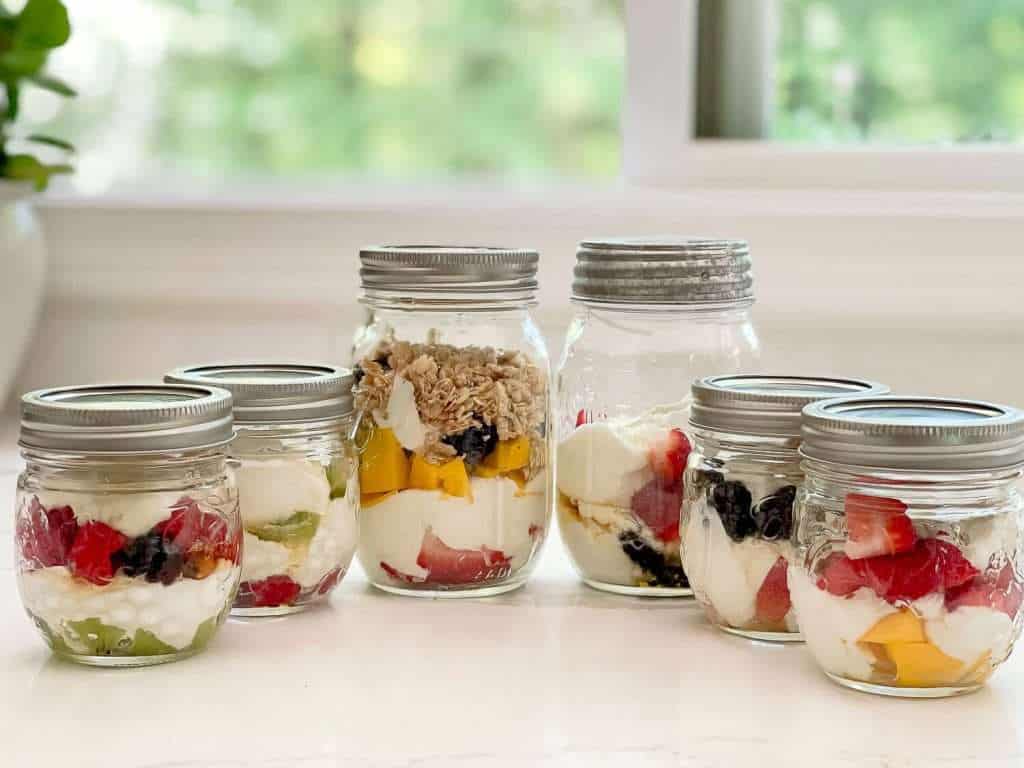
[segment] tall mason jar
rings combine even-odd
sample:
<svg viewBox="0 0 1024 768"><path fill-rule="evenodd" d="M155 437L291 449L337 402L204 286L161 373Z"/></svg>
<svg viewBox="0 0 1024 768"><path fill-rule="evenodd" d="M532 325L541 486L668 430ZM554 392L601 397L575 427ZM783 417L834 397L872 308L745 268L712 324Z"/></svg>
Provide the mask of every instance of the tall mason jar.
<svg viewBox="0 0 1024 768"><path fill-rule="evenodd" d="M536 295L537 252L517 249L425 246L381 246L361 250L362 301L372 310L372 323L366 328L356 353L354 396L360 420L356 435L360 459L361 520L358 554L371 583L384 590L400 594L438 597L497 594L519 587L527 579L547 532L551 510L549 364L543 340L530 314Z"/></svg>
<svg viewBox="0 0 1024 768"><path fill-rule="evenodd" d="M1022 501L1017 484L1024 466L1024 413L1011 407L966 400L902 397L825 400L804 409L801 452L806 480L796 502L798 558L789 567L789 586L800 627L813 657L830 678L845 686L873 693L913 697L942 697L977 690L1008 656L1024 624L1024 539L1022 535Z"/></svg>
<svg viewBox="0 0 1024 768"><path fill-rule="evenodd" d="M692 445L689 429L690 383L699 376L748 370L759 356L759 344L750 312L754 300L749 249L744 241L677 238L630 238L585 241L579 245L572 297L575 309L556 376L557 504L560 533L577 571L588 585L614 593L655 596L692 596L680 559L679 517L684 488L683 473Z"/></svg>
<svg viewBox="0 0 1024 768"><path fill-rule="evenodd" d="M121 385L56 388L28 393L22 399L21 449L26 465L18 480L15 514L15 560L18 585L24 607L55 655L80 663L104 666L137 666L167 662L187 657L206 647L227 616L239 583L241 530L235 477L225 451L233 436L230 394L221 389L164 385Z"/></svg>
<svg viewBox="0 0 1024 768"><path fill-rule="evenodd" d="M356 457L350 434L352 426L352 375L348 369L318 364L244 363L184 367L168 373L165 381L221 387L232 393L237 436L230 453L238 462L237 474L244 534L242 579L232 612L236 616L274 616L297 612L325 599L346 573L355 551L358 535L357 517L359 494Z"/></svg>
<svg viewBox="0 0 1024 768"><path fill-rule="evenodd" d="M690 420L694 441L685 476L686 489L680 526L682 561L695 595L712 623L728 632L759 640L783 642L801 639L787 584L787 569L792 560L793 508L797 487L803 482L799 453L801 408L818 400L841 396L886 394L889 388L872 382L840 378L743 374L703 377L692 384L693 404Z"/></svg>

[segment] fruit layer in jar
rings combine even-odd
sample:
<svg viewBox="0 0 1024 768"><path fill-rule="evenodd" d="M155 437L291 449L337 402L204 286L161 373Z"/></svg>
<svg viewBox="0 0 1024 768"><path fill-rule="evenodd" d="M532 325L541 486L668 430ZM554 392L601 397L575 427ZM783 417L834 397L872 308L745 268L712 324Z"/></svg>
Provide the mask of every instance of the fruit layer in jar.
<svg viewBox="0 0 1024 768"><path fill-rule="evenodd" d="M95 657L171 658L203 649L226 616L239 582L241 531L231 520L237 520L237 495L233 489L219 495L191 496L178 493L136 493L102 494L51 491L20 494L16 522L19 586L26 609L55 652L63 656Z"/></svg>
<svg viewBox="0 0 1024 768"><path fill-rule="evenodd" d="M790 480L777 478L765 473L730 473L727 480L723 472L695 467L690 471L689 500L684 518L683 549L684 564L697 598L704 606L713 622L724 627L759 633L791 634L799 631L788 588L787 570L792 557L793 507L796 491Z"/></svg>
<svg viewBox="0 0 1024 768"><path fill-rule="evenodd" d="M326 464L302 457L243 457L237 473L245 538L241 583L235 603L235 613L256 614L305 606L326 596L337 584L346 572L357 545L358 533L356 514L358 495L354 461L341 456Z"/></svg>
<svg viewBox="0 0 1024 768"><path fill-rule="evenodd" d="M676 425L686 420L682 404L656 408L636 417L595 421L587 413L580 411L575 429L558 447L557 483L559 524L562 537L581 575L589 581L630 587L688 589L689 585L680 561L679 522L683 491L683 474L691 448L690 440Z"/></svg>
<svg viewBox="0 0 1024 768"><path fill-rule="evenodd" d="M512 580L535 557L548 524L546 432L547 382L543 370L521 353L488 348L385 341L358 364L355 407L363 414L360 432L360 558L371 579L377 584L409 590L450 590L488 586Z"/></svg>
<svg viewBox="0 0 1024 768"><path fill-rule="evenodd" d="M845 496L846 542L815 554L807 567L794 563L789 570L790 589L807 645L825 671L842 680L909 689L937 688L964 689L977 688L1006 657L1019 632L1024 586L1015 559L1020 546L1017 520L1000 513L948 523L914 521L902 500L855 493Z"/></svg>

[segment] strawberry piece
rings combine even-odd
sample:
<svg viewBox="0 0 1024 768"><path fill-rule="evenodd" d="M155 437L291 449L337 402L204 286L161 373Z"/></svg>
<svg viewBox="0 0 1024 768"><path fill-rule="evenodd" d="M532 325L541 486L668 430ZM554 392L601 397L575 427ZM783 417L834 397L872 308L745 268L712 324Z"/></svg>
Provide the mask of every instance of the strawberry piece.
<svg viewBox="0 0 1024 768"><path fill-rule="evenodd" d="M253 582L244 582L240 587L240 592L251 595L250 607L274 607L284 605L290 605L296 598L301 590L300 585L286 575L274 575L262 580Z"/></svg>
<svg viewBox="0 0 1024 768"><path fill-rule="evenodd" d="M584 425L588 423L588 420L586 412L583 408L578 411L575 424L577 428Z"/></svg>
<svg viewBox="0 0 1024 768"><path fill-rule="evenodd" d="M68 555L74 540L78 527L73 510L70 506L55 507L47 509L39 502L38 497L33 496L26 513L17 520L16 533L25 567L32 569L67 565Z"/></svg>
<svg viewBox="0 0 1024 768"><path fill-rule="evenodd" d="M1024 585L1018 580L1011 564L1007 563L998 573L980 574L969 582L946 592L946 609L952 611L962 606L988 607L1004 613L1015 620L1024 600Z"/></svg>
<svg viewBox="0 0 1024 768"><path fill-rule="evenodd" d="M672 488L665 488L657 477L634 493L631 499L631 509L634 515L652 529L656 537L663 542L671 542L679 539L679 525L682 501L682 487L678 483Z"/></svg>
<svg viewBox="0 0 1024 768"><path fill-rule="evenodd" d="M673 488L680 484L692 446L684 433L678 429L671 429L667 437L652 444L648 450L648 462L655 475L665 488Z"/></svg>
<svg viewBox="0 0 1024 768"><path fill-rule="evenodd" d="M768 623L778 623L783 622L791 607L790 593L788 587L787 571L788 565L784 557L779 557L767 574L758 591L756 598L756 617L759 622Z"/></svg>
<svg viewBox="0 0 1024 768"><path fill-rule="evenodd" d="M502 551L490 549L484 546L479 549L461 549L449 547L428 527L424 534L416 564L428 572L425 577L406 574L382 561L379 565L391 578L408 583L451 585L471 583L502 578L511 572L510 560Z"/></svg>
<svg viewBox="0 0 1024 768"><path fill-rule="evenodd" d="M896 499L849 493L845 500L845 512L848 531L848 540L845 547L846 555L855 560L882 555L889 555L911 551L917 538L910 518L906 514L907 505Z"/></svg>
<svg viewBox="0 0 1024 768"><path fill-rule="evenodd" d="M341 568L335 568L324 576L317 585L316 592L320 595L324 595L331 591L339 582L343 572Z"/></svg>
<svg viewBox="0 0 1024 768"><path fill-rule="evenodd" d="M848 596L864 585L869 588L887 602L912 601L929 594L953 589L972 580L978 572L952 543L933 538L918 541L911 551L893 555L885 555L854 560L847 555L833 553L826 561L817 585L835 595Z"/></svg>
<svg viewBox="0 0 1024 768"><path fill-rule="evenodd" d="M125 546L129 538L103 522L91 521L79 527L68 555L69 566L73 574L94 584L101 585L109 583L113 578L116 568L111 557Z"/></svg>
<svg viewBox="0 0 1024 768"><path fill-rule="evenodd" d="M219 515L203 512L195 500L187 496L181 498L172 509L170 517L155 526L153 531L162 535L165 541L172 544L187 557L204 555L239 562L241 531L230 532L227 522Z"/></svg>

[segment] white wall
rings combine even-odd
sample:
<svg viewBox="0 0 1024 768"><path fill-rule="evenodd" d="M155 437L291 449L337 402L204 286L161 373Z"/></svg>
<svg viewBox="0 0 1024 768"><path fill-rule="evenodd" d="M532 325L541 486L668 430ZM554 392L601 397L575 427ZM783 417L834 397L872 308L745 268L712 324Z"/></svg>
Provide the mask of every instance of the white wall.
<svg viewBox="0 0 1024 768"><path fill-rule="evenodd" d="M357 247L374 242L460 242L534 245L542 251L540 321L556 356L570 308L567 299L576 241L590 235L661 233L722 234L749 238L754 254L759 303L755 314L765 346L765 370L860 375L885 381L900 390L937 394L961 394L1024 404L1022 346L1024 271L1017 246L1024 234L1024 206L1014 197L776 192L653 193L618 189L595 191L561 189L538 193L465 189L342 193L319 199L281 194L277 202L238 200L213 203L49 202L43 213L51 254L49 293L38 333L19 383L21 388L100 380L153 377L178 364L236 358L342 359L358 314Z"/></svg>

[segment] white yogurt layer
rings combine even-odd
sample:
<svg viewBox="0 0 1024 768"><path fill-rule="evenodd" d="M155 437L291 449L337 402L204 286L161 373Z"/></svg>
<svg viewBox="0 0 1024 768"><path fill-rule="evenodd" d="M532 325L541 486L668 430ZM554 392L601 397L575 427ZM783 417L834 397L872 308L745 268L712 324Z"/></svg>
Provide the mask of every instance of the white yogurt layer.
<svg viewBox="0 0 1024 768"><path fill-rule="evenodd" d="M255 527L284 520L299 510L321 515L325 514L330 498L330 486L324 466L318 462L297 458L275 458L261 459L248 457L243 459L237 473L241 514L244 526Z"/></svg>
<svg viewBox="0 0 1024 768"><path fill-rule="evenodd" d="M411 382L400 375L396 375L385 411L377 410L373 411L373 417L376 424L383 428L391 428L397 440L406 450L417 452L422 448L426 438L426 430L420 419L415 399L415 389Z"/></svg>
<svg viewBox="0 0 1024 768"><path fill-rule="evenodd" d="M790 564L788 571L788 584L792 601L804 639L819 665L828 672L845 678L867 680L871 678L874 658L870 652L858 646L858 640L884 616L896 612L896 608L881 599L869 588L861 588L848 598L833 595L819 588L804 568Z"/></svg>
<svg viewBox="0 0 1024 768"><path fill-rule="evenodd" d="M744 629L754 621L756 614L756 598L763 581L780 556L791 562L792 548L788 541L769 542L751 536L738 543L730 539L716 511L708 509L703 503L697 503L689 515L681 549L684 569L695 592L701 601L710 604L727 625ZM796 621L792 608L785 617L787 628L796 628Z"/></svg>
<svg viewBox="0 0 1024 768"><path fill-rule="evenodd" d="M657 407L636 417L610 419L604 422L584 424L575 429L557 448L557 486L560 491L573 500L629 508L633 494L654 477L648 465L648 449L654 441L665 437L672 428L686 424L685 405L681 403Z"/></svg>
<svg viewBox="0 0 1024 768"><path fill-rule="evenodd" d="M965 521L961 524L967 543L962 549L965 556L980 572L988 569L994 556L1003 553L1010 557L1017 551L1021 535L1017 519L1011 514L999 514Z"/></svg>
<svg viewBox="0 0 1024 768"><path fill-rule="evenodd" d="M290 547L278 542L262 540L247 531L244 535L242 581L259 581L274 575L288 575L304 589L317 585L327 573L337 568L346 569L350 563L358 542L358 526L356 512L359 490L358 483L353 479L347 484L345 497L329 501L312 539L306 545Z"/></svg>
<svg viewBox="0 0 1024 768"><path fill-rule="evenodd" d="M108 585L100 586L74 578L66 567L56 566L19 574L19 585L25 608L46 623L54 633L60 632L63 622L95 618L104 624L120 628L132 636L138 628L146 630L164 642L180 650L190 645L199 626L225 609L239 580L240 570L227 560L220 560L215 570L206 578L199 580L182 578L168 586L118 574Z"/></svg>
<svg viewBox="0 0 1024 768"><path fill-rule="evenodd" d="M638 526L630 510L602 505L581 503L578 510L560 498L558 505L559 527L562 539L578 569L587 578L606 583L632 585L643 576L643 570L633 563L624 551L618 536L623 530L635 530Z"/></svg>
<svg viewBox="0 0 1024 768"><path fill-rule="evenodd" d="M542 473L521 491L515 482L505 477L487 478L471 477L471 499L449 496L438 490L406 489L361 512L359 523L359 557L368 573L380 573L380 561L408 575L424 577L427 572L416 564L425 532L428 527L449 547L461 549L478 549L484 546L502 552L511 559L512 568L517 569L525 565L535 546L536 539L530 527L546 528L549 516L545 491L546 479Z"/></svg>
<svg viewBox="0 0 1024 768"><path fill-rule="evenodd" d="M962 606L951 612L942 611L936 619L925 621L925 633L929 640L947 655L958 659L971 666L986 653L990 653L993 663L1001 662L1009 653L1014 631L1012 620L1005 613L983 606Z"/></svg>
<svg viewBox="0 0 1024 768"><path fill-rule="evenodd" d="M79 526L92 521L102 522L131 538L145 534L154 526L170 517L172 510L186 494L182 492L123 493L102 494L93 492L46 491L37 493L41 505L48 507L71 506Z"/></svg>

